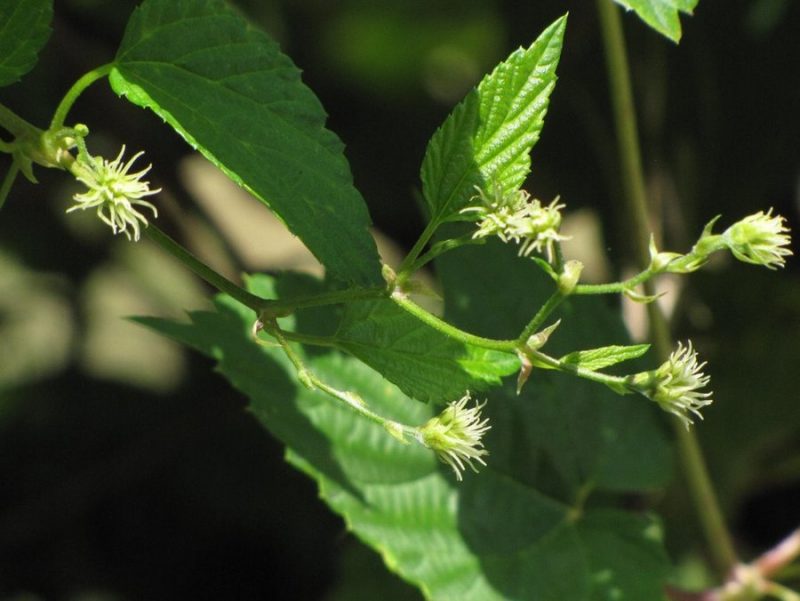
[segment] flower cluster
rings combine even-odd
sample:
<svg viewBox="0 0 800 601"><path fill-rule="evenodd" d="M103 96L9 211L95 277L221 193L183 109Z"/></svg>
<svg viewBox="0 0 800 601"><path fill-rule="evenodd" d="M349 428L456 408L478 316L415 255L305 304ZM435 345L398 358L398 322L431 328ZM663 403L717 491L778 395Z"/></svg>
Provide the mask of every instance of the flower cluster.
<svg viewBox="0 0 800 601"><path fill-rule="evenodd" d="M784 266L786 256L792 255L792 251L787 247L790 243L789 229L785 226L785 218L779 215L773 216L771 207L766 213L760 211L741 220L730 227L722 234L723 239L734 256L741 261L764 266L771 269Z"/></svg>
<svg viewBox="0 0 800 601"><path fill-rule="evenodd" d="M466 465L477 472L473 461L486 465L482 457L488 455L488 451L483 448L482 437L490 428L487 420L481 420L480 411L486 404L477 404L470 409L465 406L471 398L469 392L459 400L452 402L438 415L419 428L417 438L421 443L435 451L440 460L449 465L455 473L458 480L462 480L462 473Z"/></svg>
<svg viewBox="0 0 800 601"><path fill-rule="evenodd" d="M546 251L549 259L552 260L554 244L567 238L558 233L561 223L561 210L566 205L558 204L558 198L545 207L538 199L531 200L530 194L523 190L518 190L506 193L499 183L495 183L489 194L476 186L478 193L475 198L480 200L480 205L467 207L461 210L462 214L474 213L480 222L477 231L473 234L473 238L481 238L496 235L504 242L513 241L520 245L519 254L526 257L533 251L541 252Z"/></svg>
<svg viewBox="0 0 800 601"><path fill-rule="evenodd" d="M129 240L139 241L142 225L147 226L147 219L137 207L148 208L157 218L157 210L155 206L142 198L159 193L161 189L150 189L149 182L140 180L150 170L151 166L135 173L129 173L133 164L144 152L139 152L125 163L121 162L126 149L123 145L119 155L112 161L97 157L79 155L72 169L77 179L89 188L87 192L75 194L73 198L76 204L67 209L67 213L77 210L84 210L96 208L98 217L110 227L114 234L123 232Z"/></svg>
<svg viewBox="0 0 800 601"><path fill-rule="evenodd" d="M699 409L712 403L711 392L700 392L710 381L710 377L701 372L706 363L700 363L690 341L685 347L679 342L678 347L660 367L653 371L638 374L632 377L632 387L657 403L662 409L675 415L688 427L693 423L689 412L702 419Z"/></svg>

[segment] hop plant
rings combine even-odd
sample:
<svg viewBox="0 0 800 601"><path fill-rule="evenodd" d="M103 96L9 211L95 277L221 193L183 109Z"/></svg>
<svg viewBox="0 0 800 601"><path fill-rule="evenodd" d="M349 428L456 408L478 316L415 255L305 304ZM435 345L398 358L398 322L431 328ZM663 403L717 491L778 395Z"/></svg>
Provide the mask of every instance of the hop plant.
<svg viewBox="0 0 800 601"><path fill-rule="evenodd" d="M490 428L486 419L481 420L480 411L486 404L477 404L471 408L465 407L472 398L468 392L464 397L451 403L438 415L419 428L417 436L421 443L435 451L440 460L449 465L453 470L458 480L462 480L462 475L466 465L477 473L477 468L473 462L477 462L485 466L484 456L488 455L488 451L483 448L482 437Z"/></svg>
<svg viewBox="0 0 800 601"><path fill-rule="evenodd" d="M148 182L140 179L150 171L152 165L148 165L145 169L134 173L129 173L134 162L144 153L140 151L125 163L122 162L126 148L124 144L117 157L111 161L81 152L73 167L73 172L78 180L88 188L87 192L74 194L73 198L76 204L67 209L67 213L77 210L97 209L97 215L105 223L110 226L114 234L124 233L129 240L139 241L142 225L147 226L149 221L136 207L142 207L150 210L157 218L157 210L154 205L142 198L159 193L161 189L151 189Z"/></svg>
<svg viewBox="0 0 800 601"><path fill-rule="evenodd" d="M495 183L489 193L476 186L477 194L474 198L480 201L480 205L467 207L459 211L463 214L475 213L480 222L473 238L482 238L495 235L505 243L512 241L520 245L519 256L528 256L534 251L547 253L549 259L552 260L555 242L568 239L558 233L562 219L560 211L566 206L558 203L558 197L545 207L538 199L531 200L530 194L522 189L506 193L499 184Z"/></svg>
<svg viewBox="0 0 800 601"><path fill-rule="evenodd" d="M658 404L662 409L675 415L688 427L693 423L690 413L703 419L700 409L712 403L711 392L700 392L710 381L710 377L701 373L705 363L700 363L690 341L685 347L679 342L678 347L660 367L653 371L643 372L632 377L632 383L634 388Z"/></svg>

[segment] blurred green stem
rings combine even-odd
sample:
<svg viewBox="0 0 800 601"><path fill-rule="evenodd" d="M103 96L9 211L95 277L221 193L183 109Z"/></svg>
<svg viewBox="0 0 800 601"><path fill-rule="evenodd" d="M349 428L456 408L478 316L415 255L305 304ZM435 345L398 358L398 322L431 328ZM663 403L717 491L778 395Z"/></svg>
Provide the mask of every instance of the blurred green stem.
<svg viewBox="0 0 800 601"><path fill-rule="evenodd" d="M13 161L0 187L0 209L2 209L7 197L19 171L19 165Z"/></svg>
<svg viewBox="0 0 800 601"><path fill-rule="evenodd" d="M644 268L649 263L648 236L651 229L648 223L646 196L627 55L619 10L610 0L596 0L605 48L611 97L614 113L619 154L626 200L626 210L634 222L637 261ZM711 482L699 444L693 430L688 431L674 418L673 425L684 473L718 573L724 578L738 562L730 534L725 524L720 506ZM659 359L663 361L668 358L672 344L666 320L655 302L648 305L651 329L650 336ZM647 295L653 294L652 283L648 281L645 285Z"/></svg>
<svg viewBox="0 0 800 601"><path fill-rule="evenodd" d="M68 113L74 103L84 90L96 81L108 75L113 67L113 62L96 68L80 77L67 92L61 101L55 112L50 125L50 131L56 131L62 127L66 119Z"/></svg>

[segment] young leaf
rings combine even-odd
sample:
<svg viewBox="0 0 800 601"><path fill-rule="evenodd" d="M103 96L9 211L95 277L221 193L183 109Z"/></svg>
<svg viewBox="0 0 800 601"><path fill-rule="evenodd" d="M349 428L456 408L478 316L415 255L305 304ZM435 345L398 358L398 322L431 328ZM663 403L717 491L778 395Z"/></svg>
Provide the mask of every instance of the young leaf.
<svg viewBox="0 0 800 601"><path fill-rule="evenodd" d="M453 474L422 446L401 444L376 425L321 394L298 385L292 367L279 349L258 346L249 336L253 313L225 296L217 299L215 313L193 313L190 325L147 319L146 324L217 359L219 370L250 399L253 415L289 448L288 460L318 482L320 495L358 537L382 555L388 567L421 588L427 598L445 601L503 601L511 599L598 601L611 590L623 599L657 599L668 564L650 523L635 515L588 508L573 512L575 502L588 487L608 492L651 488L665 483L667 447L648 404L614 396L601 388L572 378L557 382L550 374L538 374L519 398L509 386L490 398L485 410L493 429L487 434L488 466L456 486ZM318 376L335 386L356 392L377 412L408 424L423 424L434 412L431 406L409 399L358 360L333 351L304 358ZM272 281L257 277L249 283L256 294L274 296ZM603 553L604 546L616 550L613 554Z"/></svg>
<svg viewBox="0 0 800 601"><path fill-rule="evenodd" d="M131 17L109 78L113 90L135 104L151 109L224 172L270 207L324 264L332 277L356 285L382 284L376 247L367 229L370 220L363 199L354 187L340 140L325 127L326 114L314 94L300 81L300 72L265 34L254 28L222 0L146 0ZM270 242L254 240L254 244Z"/></svg>
<svg viewBox="0 0 800 601"><path fill-rule="evenodd" d="M699 0L614 0L628 10L634 10L645 23L658 32L677 43L680 39L682 34L679 16L679 11L691 15Z"/></svg>
<svg viewBox="0 0 800 601"><path fill-rule="evenodd" d="M0 7L0 87L15 83L36 64L38 53L47 41L51 32L50 24L53 16L52 0L2 0Z"/></svg>
<svg viewBox="0 0 800 601"><path fill-rule="evenodd" d="M528 175L530 168L530 152L539 137L550 96L556 81L556 69L560 55L567 16L560 18L547 28L529 48L516 50L488 76L458 105L430 140L422 165L421 174L424 199L428 206L431 221L438 223L454 216L475 194L475 186L484 187L490 182L497 182L506 193L518 189Z"/></svg>
<svg viewBox="0 0 800 601"><path fill-rule="evenodd" d="M574 366L592 370L597 370L614 365L618 363L637 358L645 354L649 350L650 344L638 344L640 345L620 346L615 345L580 351L576 351L561 357L560 361Z"/></svg>
<svg viewBox="0 0 800 601"><path fill-rule="evenodd" d="M392 300L386 300L352 303L348 305L336 336L337 346L350 353L375 369L411 397L426 402L444 403L459 398L467 391L485 390L490 385L501 385L501 377L515 373L519 367L519 361L515 356L463 344L441 333L396 305Z"/></svg>

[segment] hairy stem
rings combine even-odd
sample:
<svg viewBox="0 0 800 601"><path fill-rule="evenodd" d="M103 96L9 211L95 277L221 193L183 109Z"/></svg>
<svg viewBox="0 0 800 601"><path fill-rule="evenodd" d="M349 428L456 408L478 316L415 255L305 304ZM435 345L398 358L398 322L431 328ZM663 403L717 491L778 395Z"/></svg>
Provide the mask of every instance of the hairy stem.
<svg viewBox="0 0 800 601"><path fill-rule="evenodd" d="M161 231L158 227L151 223L145 230L148 237L202 279L218 290L227 294L236 300L258 313L263 309L268 301L252 294L219 274L192 254L180 244Z"/></svg>
<svg viewBox="0 0 800 601"><path fill-rule="evenodd" d="M529 337L537 331L547 318L566 298L561 292L556 291L539 310L526 326L518 338L518 344L523 345L527 342Z"/></svg>
<svg viewBox="0 0 800 601"><path fill-rule="evenodd" d="M391 297L396 304L419 319L438 331L452 338L467 344L493 350L515 354L519 343L515 340L500 340L481 337L466 332L433 315L417 305L403 294L395 291Z"/></svg>
<svg viewBox="0 0 800 601"><path fill-rule="evenodd" d="M415 262L435 232L439 225L438 221L430 221L417 241L402 262L397 272L398 283L402 283L406 280L413 274Z"/></svg>
<svg viewBox="0 0 800 601"><path fill-rule="evenodd" d="M385 287L377 287L373 288L356 288L331 291L313 295L307 295L286 299L262 300L262 313L278 316L285 316L298 309L344 303L361 300L370 300L388 296L388 292Z"/></svg>
<svg viewBox="0 0 800 601"><path fill-rule="evenodd" d="M627 210L635 222L637 259L642 266L647 265L649 257L647 236L651 230L648 224L645 188L626 50L619 10L610 0L596 0L605 48L620 160L622 168ZM683 470L717 570L723 578L737 562L737 556L696 437L693 431L685 429L677 418L673 423ZM666 321L657 304L652 302L648 307L651 326L651 337L657 354L661 360L666 360L671 349L671 340ZM653 291L645 289L649 295Z"/></svg>
<svg viewBox="0 0 800 601"><path fill-rule="evenodd" d="M272 323L263 324L265 331L274 337L298 373L298 377L309 389L317 389L340 401L359 414L391 431L399 429L403 434L416 435L417 429L388 419L370 410L362 399L354 393L336 389L318 378L314 373L305 366L300 357L291 346L286 337L286 333L281 330L274 319Z"/></svg>
<svg viewBox="0 0 800 601"><path fill-rule="evenodd" d="M67 92L56 109L50 125L50 130L54 131L59 129L63 126L69 111L82 92L97 80L107 76L113 67L112 62L90 71L79 78Z"/></svg>

